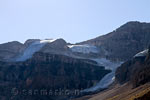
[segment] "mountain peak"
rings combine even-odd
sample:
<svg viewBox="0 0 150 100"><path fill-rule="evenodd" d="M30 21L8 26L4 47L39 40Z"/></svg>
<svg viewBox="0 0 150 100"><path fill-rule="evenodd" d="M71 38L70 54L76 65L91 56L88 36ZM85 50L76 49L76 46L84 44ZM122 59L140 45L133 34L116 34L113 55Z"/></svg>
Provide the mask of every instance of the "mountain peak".
<svg viewBox="0 0 150 100"><path fill-rule="evenodd" d="M135 21L130 21L124 24L125 25L131 25L144 24L150 24L149 22L145 22Z"/></svg>
<svg viewBox="0 0 150 100"><path fill-rule="evenodd" d="M140 24L144 22L136 21L130 21L125 24Z"/></svg>
<svg viewBox="0 0 150 100"><path fill-rule="evenodd" d="M122 30L123 29L124 30L136 28L136 29L140 28L140 29L144 28L144 29L148 27L149 29L150 23L143 22L135 21L130 21L126 23L118 28L117 30Z"/></svg>

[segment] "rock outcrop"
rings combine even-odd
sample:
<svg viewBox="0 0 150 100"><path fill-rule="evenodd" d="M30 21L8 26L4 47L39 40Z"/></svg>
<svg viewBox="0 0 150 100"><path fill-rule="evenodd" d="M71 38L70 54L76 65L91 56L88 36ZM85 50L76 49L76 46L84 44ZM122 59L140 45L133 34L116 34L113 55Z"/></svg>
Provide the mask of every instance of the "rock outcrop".
<svg viewBox="0 0 150 100"><path fill-rule="evenodd" d="M122 84L126 82L131 82L133 86L133 87L137 87L144 84L148 82L150 82L150 54L149 52L146 56L142 56L141 58L141 56L133 58L133 59L128 61L121 65L122 66L118 68L116 72L116 80L120 83Z"/></svg>

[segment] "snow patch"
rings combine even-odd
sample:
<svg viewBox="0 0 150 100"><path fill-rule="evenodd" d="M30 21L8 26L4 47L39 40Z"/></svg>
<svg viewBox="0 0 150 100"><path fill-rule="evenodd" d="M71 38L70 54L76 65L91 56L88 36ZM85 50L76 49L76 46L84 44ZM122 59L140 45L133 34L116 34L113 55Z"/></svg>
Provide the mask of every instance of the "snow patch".
<svg viewBox="0 0 150 100"><path fill-rule="evenodd" d="M134 58L137 57L143 57L147 55L148 53L148 49L147 49L143 51L138 53L134 56Z"/></svg>
<svg viewBox="0 0 150 100"><path fill-rule="evenodd" d="M98 50L96 46L86 44L84 45L68 45L68 46L73 52L77 52L86 54L91 53L98 53Z"/></svg>

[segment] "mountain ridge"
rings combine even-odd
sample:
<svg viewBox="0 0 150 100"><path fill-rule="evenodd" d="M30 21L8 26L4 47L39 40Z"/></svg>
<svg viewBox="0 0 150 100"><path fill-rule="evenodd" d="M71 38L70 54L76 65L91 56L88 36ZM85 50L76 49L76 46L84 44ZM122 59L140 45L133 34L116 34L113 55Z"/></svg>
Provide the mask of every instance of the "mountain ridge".
<svg viewBox="0 0 150 100"><path fill-rule="evenodd" d="M130 59L137 53L148 47L148 46L150 43L149 36L150 38L150 23L143 23L139 22L135 21L137 22L129 22L121 26L115 30L109 33L102 36L100 36L96 38L79 43L77 44L90 44L95 45L101 48L102 47L110 54L105 56L111 59L116 59L125 60ZM124 52L125 51L127 52Z"/></svg>

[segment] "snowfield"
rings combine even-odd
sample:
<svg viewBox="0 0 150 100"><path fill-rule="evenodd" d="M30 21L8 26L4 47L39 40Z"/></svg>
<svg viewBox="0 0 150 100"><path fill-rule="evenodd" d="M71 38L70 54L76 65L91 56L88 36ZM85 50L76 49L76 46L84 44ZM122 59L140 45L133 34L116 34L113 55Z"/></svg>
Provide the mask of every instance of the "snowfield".
<svg viewBox="0 0 150 100"><path fill-rule="evenodd" d="M86 44L84 45L68 45L68 46L73 52L77 52L86 54L91 53L98 53L98 50L96 46Z"/></svg>
<svg viewBox="0 0 150 100"><path fill-rule="evenodd" d="M23 54L22 54L18 57L17 57L16 61L24 61L32 57L33 54L41 49L45 44L50 43L56 41L53 39L49 39L51 40L42 40L36 41L32 43L24 50Z"/></svg>

